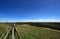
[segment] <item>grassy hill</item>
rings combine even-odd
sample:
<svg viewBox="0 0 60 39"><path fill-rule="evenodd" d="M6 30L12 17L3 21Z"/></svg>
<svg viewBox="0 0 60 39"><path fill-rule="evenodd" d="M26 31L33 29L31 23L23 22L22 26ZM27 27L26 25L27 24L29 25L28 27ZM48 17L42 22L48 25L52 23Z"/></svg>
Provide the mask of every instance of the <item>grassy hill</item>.
<svg viewBox="0 0 60 39"><path fill-rule="evenodd" d="M60 39L60 31L56 30L50 29L40 27L30 26L32 25L27 25L23 24L25 25L17 25L16 27L19 32L20 36L20 38L25 39ZM9 25L5 24L0 24L0 36L4 33L5 33ZM17 39L17 35L15 34L16 39ZM10 39L11 39L11 38L10 37Z"/></svg>

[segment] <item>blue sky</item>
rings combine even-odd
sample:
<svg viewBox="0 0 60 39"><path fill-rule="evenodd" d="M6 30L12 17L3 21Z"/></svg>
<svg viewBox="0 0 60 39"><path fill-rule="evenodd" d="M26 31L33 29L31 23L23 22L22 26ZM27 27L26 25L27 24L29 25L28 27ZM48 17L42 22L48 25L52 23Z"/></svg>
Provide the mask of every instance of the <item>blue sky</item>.
<svg viewBox="0 0 60 39"><path fill-rule="evenodd" d="M35 20L36 21L40 20L40 21L47 20L49 18L49 20L52 20L52 21L55 20L56 21L57 20L57 21L60 20L60 0L0 0L0 21L3 21L3 22L9 22L9 21L18 21L19 22L19 21L27 21L28 20L28 21L34 21ZM41 19L41 20L40 19ZM52 19L53 19L53 20Z"/></svg>

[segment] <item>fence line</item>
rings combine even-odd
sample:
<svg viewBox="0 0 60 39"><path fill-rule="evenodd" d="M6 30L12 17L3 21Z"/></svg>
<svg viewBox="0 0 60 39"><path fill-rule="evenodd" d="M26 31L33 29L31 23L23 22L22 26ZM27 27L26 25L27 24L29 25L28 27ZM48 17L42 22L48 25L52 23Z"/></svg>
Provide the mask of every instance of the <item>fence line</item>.
<svg viewBox="0 0 60 39"><path fill-rule="evenodd" d="M13 25L6 30L6 31L0 38L1 39L4 37L4 39L8 39L7 38L10 33L12 33L11 36L12 34L12 39L15 39L15 35L14 37L15 31L17 33L18 37L18 39L22 39L16 27L15 28L15 24L13 24Z"/></svg>

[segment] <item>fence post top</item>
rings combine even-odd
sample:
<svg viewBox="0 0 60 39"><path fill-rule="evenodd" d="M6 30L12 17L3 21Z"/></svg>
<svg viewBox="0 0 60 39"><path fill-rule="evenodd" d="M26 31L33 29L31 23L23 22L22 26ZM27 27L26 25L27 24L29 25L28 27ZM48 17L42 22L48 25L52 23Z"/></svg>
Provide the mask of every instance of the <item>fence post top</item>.
<svg viewBox="0 0 60 39"><path fill-rule="evenodd" d="M12 23L12 27L15 27L17 25L13 24Z"/></svg>

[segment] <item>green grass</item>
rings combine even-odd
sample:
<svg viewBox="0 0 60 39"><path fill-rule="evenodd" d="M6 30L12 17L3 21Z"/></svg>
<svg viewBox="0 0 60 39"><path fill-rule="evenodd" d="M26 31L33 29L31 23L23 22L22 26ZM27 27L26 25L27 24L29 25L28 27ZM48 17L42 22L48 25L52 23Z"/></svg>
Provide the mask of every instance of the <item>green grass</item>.
<svg viewBox="0 0 60 39"><path fill-rule="evenodd" d="M16 27L18 30L20 34L20 38L25 39L60 39L60 32L58 31L48 29L44 28L31 26L27 25L17 25ZM8 25L4 24L0 24L0 37L2 33L3 34L8 27ZM15 36L16 38L17 39L17 36ZM15 33L15 35L16 35L16 34Z"/></svg>
<svg viewBox="0 0 60 39"><path fill-rule="evenodd" d="M0 38L4 32L5 33L7 29L9 26L10 25L4 24L0 24Z"/></svg>
<svg viewBox="0 0 60 39"><path fill-rule="evenodd" d="M45 28L41 28L32 26L26 25L18 25L18 27L17 27L20 32L23 39L60 39L60 32L59 31L49 30Z"/></svg>

